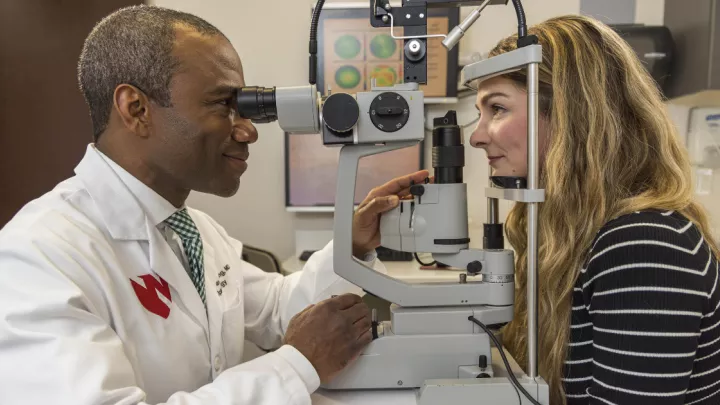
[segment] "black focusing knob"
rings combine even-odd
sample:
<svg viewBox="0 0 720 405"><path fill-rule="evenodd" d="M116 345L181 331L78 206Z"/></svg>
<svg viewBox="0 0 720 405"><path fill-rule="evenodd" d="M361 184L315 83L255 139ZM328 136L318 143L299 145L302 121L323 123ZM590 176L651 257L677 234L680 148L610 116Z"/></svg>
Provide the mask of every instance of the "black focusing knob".
<svg viewBox="0 0 720 405"><path fill-rule="evenodd" d="M467 269L468 273L470 273L474 275L479 274L482 270L483 267L481 262L479 261L473 261L467 265Z"/></svg>
<svg viewBox="0 0 720 405"><path fill-rule="evenodd" d="M423 185L415 184L417 185L412 185L410 188L410 194L414 196L422 196L424 193L425 189Z"/></svg>
<svg viewBox="0 0 720 405"><path fill-rule="evenodd" d="M483 369L487 368L487 357L484 355L480 355L479 358L478 364L479 368Z"/></svg>
<svg viewBox="0 0 720 405"><path fill-rule="evenodd" d="M371 103L369 111L371 120L375 127L384 132L395 132L403 128L408 121L410 112L408 103L400 94L392 92L384 92L376 97Z"/></svg>
<svg viewBox="0 0 720 405"><path fill-rule="evenodd" d="M350 131L356 125L359 118L359 108L356 99L352 96L346 93L335 93L330 96L324 101L322 109L323 119L324 124L331 130L341 134Z"/></svg>

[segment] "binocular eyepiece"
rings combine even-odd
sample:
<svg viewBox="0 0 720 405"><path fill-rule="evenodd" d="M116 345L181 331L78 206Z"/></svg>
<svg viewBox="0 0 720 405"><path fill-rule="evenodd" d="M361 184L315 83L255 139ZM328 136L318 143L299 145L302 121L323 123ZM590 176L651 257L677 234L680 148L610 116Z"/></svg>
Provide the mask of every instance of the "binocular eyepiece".
<svg viewBox="0 0 720 405"><path fill-rule="evenodd" d="M238 89L236 96L236 105L237 113L242 117L256 123L267 123L278 121L278 103L283 111L283 117L279 122L281 127L288 132L298 131L305 133L313 133L320 130L319 120L317 116L319 101L314 87L285 88L249 86ZM436 184L463 183L464 149L461 128L457 124L456 112L451 110L444 116L433 119L432 146L432 162ZM311 114L297 112L307 111Z"/></svg>
<svg viewBox="0 0 720 405"><path fill-rule="evenodd" d="M251 120L255 123L268 123L278 120L276 100L276 87L269 88L263 87L251 86L238 89L236 96L236 106L238 114L242 117Z"/></svg>

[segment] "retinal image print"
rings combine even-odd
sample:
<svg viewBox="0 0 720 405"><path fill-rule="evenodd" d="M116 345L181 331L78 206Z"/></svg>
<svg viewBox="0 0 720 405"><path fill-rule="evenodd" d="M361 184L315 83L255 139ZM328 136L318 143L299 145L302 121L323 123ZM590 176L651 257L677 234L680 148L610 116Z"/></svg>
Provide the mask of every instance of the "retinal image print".
<svg viewBox="0 0 720 405"><path fill-rule="evenodd" d="M325 19L322 24L323 48L324 54L322 64L325 92L329 84L332 91L352 94L371 90L373 78L377 86L387 87L408 81L403 79L403 41L394 39L388 30L373 28L367 19L339 18L337 19ZM426 97L444 97L447 87L447 56L440 39L434 38L428 42L428 83L420 86ZM428 19L428 32L447 32L448 21L446 17L432 18ZM403 35L403 27L395 27L395 36Z"/></svg>

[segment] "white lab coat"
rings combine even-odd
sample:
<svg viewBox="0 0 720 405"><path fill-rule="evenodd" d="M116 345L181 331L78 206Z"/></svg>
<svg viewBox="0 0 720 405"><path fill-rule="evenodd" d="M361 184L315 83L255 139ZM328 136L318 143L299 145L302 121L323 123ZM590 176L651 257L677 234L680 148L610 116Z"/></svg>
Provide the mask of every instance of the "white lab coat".
<svg viewBox="0 0 720 405"><path fill-rule="evenodd" d="M264 272L241 259L242 244L229 236L221 226L199 210L188 209L203 239L207 311L182 264L130 192L91 145L76 170L76 176L59 184L55 189L24 207L0 233L0 404L94 405L99 404L250 404L257 405L310 404L310 394L319 387L319 378L309 362L295 349L281 342L290 318L311 303L345 292L361 293L359 289L335 275L332 269L332 242L308 261L303 271L287 277ZM281 346L278 350L241 365L245 338L267 349ZM373 263L382 272L381 263Z"/></svg>

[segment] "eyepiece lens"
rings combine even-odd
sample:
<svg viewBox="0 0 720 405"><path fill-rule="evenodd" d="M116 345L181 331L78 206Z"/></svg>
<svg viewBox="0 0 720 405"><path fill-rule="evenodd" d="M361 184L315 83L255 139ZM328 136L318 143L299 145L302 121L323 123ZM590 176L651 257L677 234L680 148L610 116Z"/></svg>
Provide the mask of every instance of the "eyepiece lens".
<svg viewBox="0 0 720 405"><path fill-rule="evenodd" d="M236 96L237 102L237 111L240 116L244 118L249 119L257 123L262 123L271 122L277 120L276 96L275 88L269 88L253 86L245 87L239 89Z"/></svg>

